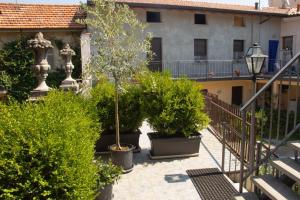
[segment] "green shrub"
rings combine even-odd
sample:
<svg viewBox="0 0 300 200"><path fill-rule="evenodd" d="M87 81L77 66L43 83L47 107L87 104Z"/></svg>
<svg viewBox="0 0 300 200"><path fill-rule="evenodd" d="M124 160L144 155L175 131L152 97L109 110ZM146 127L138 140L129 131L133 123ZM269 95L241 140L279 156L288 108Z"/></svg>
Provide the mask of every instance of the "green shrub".
<svg viewBox="0 0 300 200"><path fill-rule="evenodd" d="M0 73L0 86L6 89L12 97L19 101L26 100L28 97L31 91L37 83L36 79L31 71L31 67L34 62L34 56L31 50L27 49L27 38L22 38L15 41L7 43L4 46L0 51Z"/></svg>
<svg viewBox="0 0 300 200"><path fill-rule="evenodd" d="M142 108L142 93L141 89L139 85L132 84L128 84L123 87L123 91L119 97L119 107L120 127L120 131L124 133L134 131L138 129L141 125L144 119L144 114ZM104 131L111 132L115 130L115 105L114 101L115 95L114 91L115 89L114 84L107 81L103 81L98 84L92 91L92 100L94 105L97 109L98 117Z"/></svg>
<svg viewBox="0 0 300 200"><path fill-rule="evenodd" d="M208 125L209 119L203 110L205 105L203 97L200 92L200 88L198 84L192 81L186 79L182 79L175 81L171 79L169 74L153 73L155 74L145 74L140 80L142 88L144 92L144 107L150 125L159 133L165 135L183 135L187 137L196 132L204 128Z"/></svg>
<svg viewBox="0 0 300 200"><path fill-rule="evenodd" d="M99 124L92 119L91 110L84 99L71 93L65 93L52 90L43 102L33 104L29 103L20 104L18 103L11 103L7 105L0 104L0 182L0 199L88 199L92 199L95 194L97 181L97 165L93 162L94 156L94 147L99 131Z"/></svg>
<svg viewBox="0 0 300 200"><path fill-rule="evenodd" d="M106 186L110 184L112 184L119 179L122 173L122 168L118 166L113 165L111 161L107 162L107 163L102 161L101 159L98 159L96 163L97 163L98 171L98 184L97 188L102 189Z"/></svg>

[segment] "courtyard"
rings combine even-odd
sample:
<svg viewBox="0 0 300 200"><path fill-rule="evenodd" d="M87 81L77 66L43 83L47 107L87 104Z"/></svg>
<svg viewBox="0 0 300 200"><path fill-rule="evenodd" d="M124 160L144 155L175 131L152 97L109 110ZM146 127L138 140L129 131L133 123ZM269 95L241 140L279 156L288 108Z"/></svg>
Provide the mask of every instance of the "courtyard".
<svg viewBox="0 0 300 200"><path fill-rule="evenodd" d="M194 200L201 199L189 176L187 174L185 170L207 168L219 168L221 171L222 154L222 145L208 129L201 130L202 138L200 146L199 156L195 157L176 159L152 160L149 158L150 142L147 136L147 133L152 131L148 124L145 121L141 129L142 134L140 138L141 153L134 153L134 170L127 174L123 174L120 180L114 185L113 189L114 199L135 200L145 199L150 200L158 199L175 200L179 199L190 200ZM228 179L236 188L238 191L238 184L234 184L228 177ZM235 157L232 157L232 163L235 163ZM229 153L227 149L227 157ZM229 165L227 165L227 172Z"/></svg>

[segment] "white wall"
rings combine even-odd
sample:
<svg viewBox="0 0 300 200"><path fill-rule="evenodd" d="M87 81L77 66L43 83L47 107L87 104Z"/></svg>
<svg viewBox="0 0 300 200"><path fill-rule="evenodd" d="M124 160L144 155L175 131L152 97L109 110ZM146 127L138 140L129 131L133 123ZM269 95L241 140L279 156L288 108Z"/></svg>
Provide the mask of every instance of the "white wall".
<svg viewBox="0 0 300 200"><path fill-rule="evenodd" d="M298 53L300 50L300 17L292 17L290 18L284 18L282 21L281 37L289 36L293 36L293 50L294 54Z"/></svg>
<svg viewBox="0 0 300 200"><path fill-rule="evenodd" d="M258 25L260 21L266 19L266 17L253 16L247 15L239 15L245 17L246 27L237 27L233 26L234 14L230 14L211 12L200 12L207 15L207 25L194 25L194 14L198 12L183 10L149 9L135 8L138 17L142 22L146 22L146 11L160 11L161 15L162 23L149 23L148 31L153 33L153 37L162 37L163 60L167 61L182 60L194 60L194 39L208 39L208 60L229 60L233 58L233 39L245 40L245 53L253 42L260 42L264 51L267 53L269 40L280 40L280 34L281 18L273 17L262 25Z"/></svg>

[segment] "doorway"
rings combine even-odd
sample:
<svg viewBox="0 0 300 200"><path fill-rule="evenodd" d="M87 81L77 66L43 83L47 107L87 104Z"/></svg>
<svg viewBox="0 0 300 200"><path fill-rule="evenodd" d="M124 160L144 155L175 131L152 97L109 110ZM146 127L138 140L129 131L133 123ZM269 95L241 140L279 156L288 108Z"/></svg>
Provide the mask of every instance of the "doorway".
<svg viewBox="0 0 300 200"><path fill-rule="evenodd" d="M151 50L153 53L152 61L151 62L149 67L151 71L162 71L162 39L160 38L152 38L151 43Z"/></svg>
<svg viewBox="0 0 300 200"><path fill-rule="evenodd" d="M243 86L233 86L232 89L232 105L234 105L241 106L243 103Z"/></svg>

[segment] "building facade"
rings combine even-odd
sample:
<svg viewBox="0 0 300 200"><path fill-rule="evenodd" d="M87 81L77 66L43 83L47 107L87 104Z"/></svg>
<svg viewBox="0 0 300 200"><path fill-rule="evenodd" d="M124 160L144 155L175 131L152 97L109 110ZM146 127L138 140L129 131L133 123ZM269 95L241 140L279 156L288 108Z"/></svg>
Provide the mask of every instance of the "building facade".
<svg viewBox="0 0 300 200"><path fill-rule="evenodd" d="M133 0L120 0L119 2L128 4L134 11L140 20L148 25L148 31L152 33L153 38L152 43L152 50L155 54L153 60L149 68L154 71L169 71L175 79L181 76L186 76L199 82L204 90L210 93L215 94L222 100L230 104L241 105L247 101L252 95L252 87L251 78L244 60L244 56L249 48L253 43L258 42L264 51L269 57L265 64L263 71L265 73L273 73L280 68L281 62L282 37L281 30L283 18L288 16L289 9L275 8L261 8L253 6L246 6L200 2L169 0L165 1Z"/></svg>

